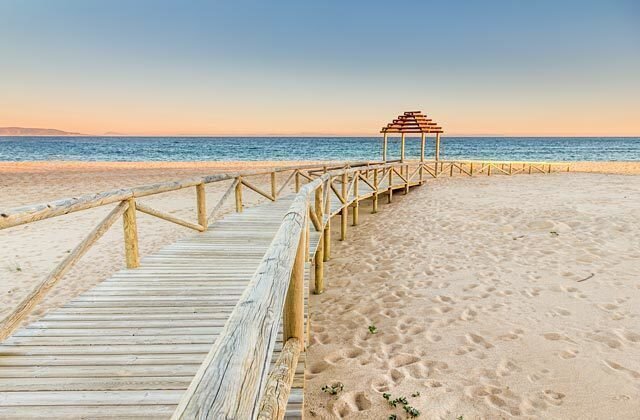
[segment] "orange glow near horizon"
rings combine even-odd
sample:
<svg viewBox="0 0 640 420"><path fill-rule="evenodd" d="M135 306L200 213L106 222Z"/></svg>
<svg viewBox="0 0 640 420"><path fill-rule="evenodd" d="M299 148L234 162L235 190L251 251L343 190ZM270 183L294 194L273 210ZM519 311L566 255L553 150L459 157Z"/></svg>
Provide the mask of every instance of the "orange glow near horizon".
<svg viewBox="0 0 640 420"><path fill-rule="evenodd" d="M51 128L91 135L104 135L108 133L137 136L147 135L156 136L279 136L331 135L346 136L377 136L381 127L403 111L420 109L440 124L445 129L445 135L492 136L640 136L640 120L631 106L605 109L592 109L586 104L570 103L547 106L543 104L519 104L519 109L509 108L509 104L491 103L482 108L480 104L469 103L465 106L455 100L444 100L429 106L393 104L384 106L353 104L354 111L350 111L350 105L343 103L332 108L321 106L311 107L307 104L297 107L284 103L268 108L248 105L238 109L233 106L208 106L183 104L177 109L151 103L144 105L133 97L130 106L113 104L102 101L95 103L88 102L78 105L72 102L66 103L57 100L55 104L40 103L35 105L0 107L0 126L14 126L34 128Z"/></svg>

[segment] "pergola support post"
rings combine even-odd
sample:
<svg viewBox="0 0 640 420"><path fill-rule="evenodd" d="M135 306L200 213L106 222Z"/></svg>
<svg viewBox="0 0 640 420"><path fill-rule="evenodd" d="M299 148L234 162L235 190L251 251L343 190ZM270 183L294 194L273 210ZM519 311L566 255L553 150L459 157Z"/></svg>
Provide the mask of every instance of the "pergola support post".
<svg viewBox="0 0 640 420"><path fill-rule="evenodd" d="M435 160L438 161L440 160L440 133L436 133L435 150Z"/></svg>
<svg viewBox="0 0 640 420"><path fill-rule="evenodd" d="M383 138L383 151L382 158L383 162L387 162L387 158L388 142L387 133L384 133Z"/></svg>
<svg viewBox="0 0 640 420"><path fill-rule="evenodd" d="M401 156L400 161L403 162L404 162L405 158L405 133L402 133L401 136Z"/></svg>

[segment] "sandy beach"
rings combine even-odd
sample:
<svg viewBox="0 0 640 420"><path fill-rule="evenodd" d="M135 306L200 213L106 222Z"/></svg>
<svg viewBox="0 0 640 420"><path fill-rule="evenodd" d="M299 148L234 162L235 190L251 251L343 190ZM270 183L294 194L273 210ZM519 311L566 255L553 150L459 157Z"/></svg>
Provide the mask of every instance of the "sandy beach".
<svg viewBox="0 0 640 420"><path fill-rule="evenodd" d="M401 408L392 409L381 395L406 396L425 418L466 419L523 416L551 418L633 418L640 410L637 396L640 385L640 326L638 322L640 299L640 236L637 225L640 208L640 176L640 162L586 163L573 164L575 172L596 172L543 175L441 178L405 197L398 193L395 205L382 205L378 216L368 216L368 202L361 212L361 227L350 229L348 242L333 241L333 259L326 264L326 294L311 297L312 341L307 357L306 416L322 418L385 418L393 412L404 418ZM5 163L0 163L0 202L3 209L88 193L218 172L289 165L296 162L116 163L41 162ZM0 257L0 317L5 314L77 244L112 207L105 207L0 231L0 242L5 250ZM55 288L29 320L61 305L124 266L122 230L117 223ZM140 246L143 257L193 231L139 213ZM145 199L151 205L188 220L195 220L195 191L188 189ZM228 186L228 182L207 186L207 201L214 204ZM322 385L343 382L345 391L333 397L321 391ZM256 194L245 194L247 206L261 201ZM369 325L377 327L376 335L368 332ZM232 199L223 211L232 211Z"/></svg>
<svg viewBox="0 0 640 420"><path fill-rule="evenodd" d="M640 176L571 173L546 175L440 179L405 197L397 196L404 202L383 206L380 215L366 216L347 242L334 244L331 261L326 264L326 293L311 298L312 336L307 358L306 415L321 418L386 418L393 413L405 419L401 406L392 409L382 395L389 392L391 399L403 396L422 413L420 418L463 419L532 418L632 419L638 417L640 381L640 232L637 223L640 212ZM322 386L342 383L345 389L334 397L322 391ZM372 334L367 327L375 326L377 333Z"/></svg>

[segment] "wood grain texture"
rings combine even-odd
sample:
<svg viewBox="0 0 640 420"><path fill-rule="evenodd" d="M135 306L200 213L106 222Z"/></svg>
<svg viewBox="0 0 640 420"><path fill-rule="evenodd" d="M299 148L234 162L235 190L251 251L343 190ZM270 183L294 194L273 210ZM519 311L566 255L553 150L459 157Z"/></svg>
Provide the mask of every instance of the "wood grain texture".
<svg viewBox="0 0 640 420"><path fill-rule="evenodd" d="M139 249L136 214L136 202L134 198L131 198L127 200L128 205L126 210L123 215L123 219L124 239L126 264L127 268L137 268L140 263Z"/></svg>
<svg viewBox="0 0 640 420"><path fill-rule="evenodd" d="M202 227L202 231L206 230L208 226L207 216L205 184L201 183L196 185L196 190L197 212L198 224Z"/></svg>
<svg viewBox="0 0 640 420"><path fill-rule="evenodd" d="M302 344L300 340L296 338L291 338L286 341L282 351L273 369L269 375L265 389L264 397L262 399L257 419L262 420L270 420L275 419L280 420L285 417L287 404L298 360L300 355Z"/></svg>

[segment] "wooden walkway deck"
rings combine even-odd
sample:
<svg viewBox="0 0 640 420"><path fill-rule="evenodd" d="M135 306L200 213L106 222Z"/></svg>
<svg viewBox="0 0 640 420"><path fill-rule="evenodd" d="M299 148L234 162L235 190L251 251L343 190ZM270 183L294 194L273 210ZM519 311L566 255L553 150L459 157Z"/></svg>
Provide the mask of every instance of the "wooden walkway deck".
<svg viewBox="0 0 640 420"><path fill-rule="evenodd" d="M232 310L251 279L292 201L291 196L228 216L213 225L209 231L183 239L144 259L139 269L122 271L37 321L17 331L0 346L0 418L162 418L170 417ZM301 358L288 410L292 418L302 413L304 358ZM275 359L279 352L280 342L276 349Z"/></svg>

